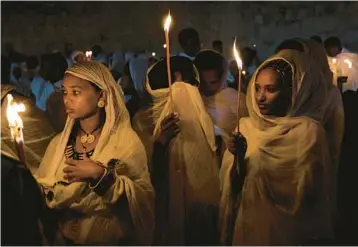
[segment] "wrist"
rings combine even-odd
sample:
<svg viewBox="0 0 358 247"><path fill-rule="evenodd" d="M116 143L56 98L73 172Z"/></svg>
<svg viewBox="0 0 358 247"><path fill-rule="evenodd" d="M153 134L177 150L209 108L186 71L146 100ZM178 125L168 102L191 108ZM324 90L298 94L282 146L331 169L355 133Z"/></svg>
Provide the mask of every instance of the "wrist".
<svg viewBox="0 0 358 247"><path fill-rule="evenodd" d="M97 167L91 178L91 179L96 180L100 179L106 171L104 167L97 165Z"/></svg>

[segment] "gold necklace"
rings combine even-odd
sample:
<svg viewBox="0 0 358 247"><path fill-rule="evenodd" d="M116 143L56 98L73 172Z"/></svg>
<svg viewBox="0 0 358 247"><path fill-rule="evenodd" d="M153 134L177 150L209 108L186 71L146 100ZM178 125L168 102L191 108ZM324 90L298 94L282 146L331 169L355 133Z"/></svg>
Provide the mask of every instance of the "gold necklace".
<svg viewBox="0 0 358 247"><path fill-rule="evenodd" d="M80 138L82 144L88 143L90 144L94 142L95 140L95 136L92 134L102 127L102 125L99 126L94 130L90 133L85 132L81 127L80 125L80 130L84 133L86 134L84 136L83 134Z"/></svg>

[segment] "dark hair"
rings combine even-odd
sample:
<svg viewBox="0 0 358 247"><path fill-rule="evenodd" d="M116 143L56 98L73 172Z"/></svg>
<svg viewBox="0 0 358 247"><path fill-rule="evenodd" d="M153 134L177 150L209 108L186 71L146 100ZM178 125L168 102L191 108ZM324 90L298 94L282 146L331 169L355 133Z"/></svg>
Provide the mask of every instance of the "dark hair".
<svg viewBox="0 0 358 247"><path fill-rule="evenodd" d="M10 82L11 64L10 59L8 57L1 55L1 84L9 84Z"/></svg>
<svg viewBox="0 0 358 247"><path fill-rule="evenodd" d="M37 57L35 56L31 56L27 57L26 61L26 65L27 69L32 70L37 69L35 68L39 65L39 61Z"/></svg>
<svg viewBox="0 0 358 247"><path fill-rule="evenodd" d="M336 47L341 48L341 42L339 38L337 37L331 37L327 38L324 42L324 46L327 47Z"/></svg>
<svg viewBox="0 0 358 247"><path fill-rule="evenodd" d="M95 57L99 55L101 53L102 53L103 50L101 46L99 45L94 45L92 48L93 57Z"/></svg>
<svg viewBox="0 0 358 247"><path fill-rule="evenodd" d="M41 58L40 73L43 78L48 81L52 83L54 83L62 79L66 70L68 67L67 61L66 60L60 52L56 52L58 53L54 53L46 54L42 55Z"/></svg>
<svg viewBox="0 0 358 247"><path fill-rule="evenodd" d="M309 39L316 41L321 44L323 43L322 38L320 36L316 35L313 36Z"/></svg>
<svg viewBox="0 0 358 247"><path fill-rule="evenodd" d="M291 66L284 60L280 59L276 59L269 62L261 68L260 72L261 71L268 68L274 69L279 75L279 85L286 85L291 88L292 88L292 83L293 83L292 79L293 73Z"/></svg>
<svg viewBox="0 0 358 247"><path fill-rule="evenodd" d="M306 51L304 49L304 48L303 44L296 39L287 39L289 40L284 40L284 41L280 43L280 45L276 48L275 53L277 53L282 50L287 49L294 50L302 52Z"/></svg>
<svg viewBox="0 0 358 247"><path fill-rule="evenodd" d="M179 44L183 47L187 46L192 40L199 40L199 34L195 29L191 28L185 28L180 31L178 35L178 40Z"/></svg>
<svg viewBox="0 0 358 247"><path fill-rule="evenodd" d="M176 72L181 72L183 81L188 83L192 85L197 85L200 83L195 79L195 74L194 67L192 61L188 58L181 56L174 56L170 58L171 77L173 84L175 79L174 74ZM169 86L167 71L166 59L162 59L157 63L152 68L148 75L149 82L152 90L163 88L168 88Z"/></svg>
<svg viewBox="0 0 358 247"><path fill-rule="evenodd" d="M226 62L222 55L215 51L211 50L205 50L198 53L194 61L195 66L196 66L199 71L213 70L217 70L219 78L221 78L224 72L225 62Z"/></svg>
<svg viewBox="0 0 358 247"><path fill-rule="evenodd" d="M212 45L213 47L218 46L222 46L223 44L224 43L220 40L214 40L212 43Z"/></svg>

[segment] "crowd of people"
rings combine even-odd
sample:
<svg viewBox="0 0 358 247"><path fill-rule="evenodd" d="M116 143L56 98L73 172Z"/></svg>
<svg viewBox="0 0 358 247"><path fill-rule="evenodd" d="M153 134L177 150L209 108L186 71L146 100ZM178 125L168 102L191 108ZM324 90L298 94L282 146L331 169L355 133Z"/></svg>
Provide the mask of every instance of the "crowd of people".
<svg viewBox="0 0 358 247"><path fill-rule="evenodd" d="M202 49L199 33L193 27L180 31L178 38L182 51L170 57L171 85L168 78L166 57L158 58L148 55L145 51L133 53L115 52L106 54L100 45L93 46L91 56L66 44L65 54L57 51L37 57L20 54L9 48L2 56L1 68L2 120L1 134L2 188L2 245L315 245L356 244L355 230L358 220L355 197L351 190L356 187L356 167L355 145L358 139L358 115L355 108L358 104L358 54L345 49L338 38L332 36L323 42L318 35L308 39L294 38L282 41L270 58L261 62L254 48L246 47L240 50L243 66L239 71L236 61L223 57L223 41L213 40L211 49ZM24 102L27 111L23 114L26 167L21 166L6 120L7 94L12 94L16 102ZM238 93L238 81L241 76L242 88Z"/></svg>

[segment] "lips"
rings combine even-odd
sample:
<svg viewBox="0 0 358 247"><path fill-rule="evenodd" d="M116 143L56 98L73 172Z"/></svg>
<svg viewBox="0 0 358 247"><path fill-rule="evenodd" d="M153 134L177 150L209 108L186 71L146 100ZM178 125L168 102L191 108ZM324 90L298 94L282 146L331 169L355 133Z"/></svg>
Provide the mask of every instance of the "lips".
<svg viewBox="0 0 358 247"><path fill-rule="evenodd" d="M259 109L267 109L267 105L262 104L258 104Z"/></svg>
<svg viewBox="0 0 358 247"><path fill-rule="evenodd" d="M74 110L72 109L68 109L67 107L66 112L68 114L74 113Z"/></svg>

